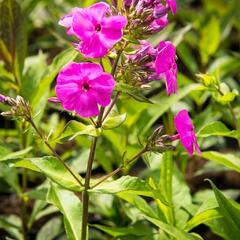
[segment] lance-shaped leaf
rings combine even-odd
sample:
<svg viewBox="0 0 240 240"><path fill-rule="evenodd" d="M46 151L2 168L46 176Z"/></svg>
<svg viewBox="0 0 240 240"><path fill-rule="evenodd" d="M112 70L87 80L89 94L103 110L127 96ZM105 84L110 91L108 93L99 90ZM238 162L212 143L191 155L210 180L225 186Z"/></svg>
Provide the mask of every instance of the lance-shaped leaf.
<svg viewBox="0 0 240 240"><path fill-rule="evenodd" d="M232 130L232 131L227 128L222 122L218 121L214 122L209 123L202 128L200 130L197 134L198 137L207 138L205 137L214 136L221 136L234 138L239 139L240 137L240 131L238 130Z"/></svg>
<svg viewBox="0 0 240 240"><path fill-rule="evenodd" d="M63 189L57 185L55 184L51 184L51 185L48 192L47 199L48 202L56 206L64 216L64 221L65 229L67 234L67 238L70 240L81 240L81 228L82 210L82 206L80 200L73 192Z"/></svg>
<svg viewBox="0 0 240 240"><path fill-rule="evenodd" d="M76 191L80 191L83 189L82 188L78 182L64 166L64 165L59 162L55 157L49 156L44 156L46 157L38 158L29 158L19 162L15 166L20 167L28 168L35 171L39 171L41 172L53 181L65 188L71 190ZM78 178L81 183L82 179L78 173L73 170L75 169L71 169L71 170Z"/></svg>
<svg viewBox="0 0 240 240"><path fill-rule="evenodd" d="M223 227L229 238L227 239L238 239L240 235L240 205L232 200L228 199L220 192L212 181L208 180L210 183L214 191L215 196L219 205L219 212L222 214L223 218L223 223L224 221Z"/></svg>
<svg viewBox="0 0 240 240"><path fill-rule="evenodd" d="M124 113L124 114L112 116L107 117L103 123L102 128L105 129L111 129L115 128L119 126L125 121L126 117L126 113Z"/></svg>
<svg viewBox="0 0 240 240"><path fill-rule="evenodd" d="M205 151L207 152L202 152L201 156L209 160L216 162L225 166L236 171L240 172L240 158L232 154L221 153L214 151Z"/></svg>

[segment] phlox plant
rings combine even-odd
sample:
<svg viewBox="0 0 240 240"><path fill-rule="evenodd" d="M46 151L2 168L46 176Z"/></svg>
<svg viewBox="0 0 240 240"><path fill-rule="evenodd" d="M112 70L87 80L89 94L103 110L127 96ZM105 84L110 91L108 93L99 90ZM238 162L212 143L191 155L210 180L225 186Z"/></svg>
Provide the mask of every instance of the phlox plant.
<svg viewBox="0 0 240 240"><path fill-rule="evenodd" d="M135 236L139 239L177 239L181 240L202 239L199 235L190 231L199 224L204 223L204 213L206 218L212 220L224 217L219 209L224 203L229 205L229 212L234 214L234 204L230 203L217 189L211 181L217 200L221 199L218 206L209 212L196 212L194 204L188 201L188 193L186 193L186 206L176 207L173 200L174 182L173 175L179 176L179 171L173 160L173 154L180 156L177 152L182 152L185 157L199 157L202 153L193 122L187 109L182 106L170 120L174 130L167 132L164 123L157 123L153 129L148 129L143 135L136 136L128 128L128 134L134 136L134 141L139 143L133 152L123 148L121 140L114 138L115 131L124 131L122 127L128 119L130 111L122 112L132 101L136 101L139 107L149 105L154 106L164 96L165 104L173 98L178 96L178 71L176 46L169 40L160 41L154 45L149 39L165 30L169 22L177 12L177 4L175 0L129 0L117 1L113 0L111 4L106 2L98 2L82 8L76 6L58 20L59 28L64 28L71 44L71 54L75 54L57 69L53 96L47 100L51 108L59 110L76 119L68 121L59 136L52 138L46 135L39 125L38 118L41 113L36 111L26 97L21 95L21 91L14 97L0 94L0 102L6 109L0 114L5 117L10 117L21 123L23 133L28 132L35 138L41 140L42 146L34 146L38 148L44 146L47 150L48 156L38 156L26 157L16 162L11 162L16 167L24 169L25 188L18 193L22 203L22 218L21 233L22 239L30 239L30 231L33 224L33 218L39 214L38 209L43 210L48 203L54 206L53 212L60 211L63 216L64 225L67 239L81 240L92 239L110 239L102 237L95 236L92 227L118 239L131 239ZM103 220L103 225L98 224L97 220L92 221L90 217L93 206L102 197L107 194L128 202L129 212L129 219L135 211L137 221L145 219L146 223L127 228L120 221L118 226L108 226L108 219ZM83 138L91 141L88 145L86 169L82 172L66 161L56 148L56 144L65 142L82 141ZM119 142L122 152L116 166L99 177L93 177L95 159L105 158L108 162L108 152L100 151L105 134L112 137L113 141ZM160 184L153 176L146 179L131 175L140 159L144 159L151 165L155 157L161 160L161 171ZM38 199L33 191L28 193L26 187L26 182L30 171L35 171L44 175L47 180L38 188L46 192ZM165 93L159 99L152 101L144 94L144 90L153 90L160 81L165 87ZM219 81L207 80L207 75L199 74L205 87L212 87L219 94L225 95L221 91ZM28 216L27 206L32 195L41 202L35 205L32 215ZM177 215L183 216L185 222L182 226ZM186 189L178 177L179 188ZM23 148L26 148L27 138L23 142ZM203 129L200 136L207 131ZM49 75L44 79L47 83ZM228 105L233 113L234 118L234 110ZM130 209L131 204L136 208ZM144 121L148 122L148 115ZM125 145L132 145L129 141Z"/></svg>

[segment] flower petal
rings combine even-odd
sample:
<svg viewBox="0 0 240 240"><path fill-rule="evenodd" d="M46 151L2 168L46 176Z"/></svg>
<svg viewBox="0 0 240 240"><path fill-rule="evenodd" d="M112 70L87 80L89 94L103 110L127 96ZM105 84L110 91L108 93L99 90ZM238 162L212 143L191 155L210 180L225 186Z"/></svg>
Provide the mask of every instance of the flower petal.
<svg viewBox="0 0 240 240"><path fill-rule="evenodd" d="M89 14L91 14L97 21L101 21L101 20L104 16L105 14L106 16L106 13L110 12L110 7L107 3L103 2L98 2L100 3L97 3L87 8L86 8Z"/></svg>
<svg viewBox="0 0 240 240"><path fill-rule="evenodd" d="M111 48L114 44L121 40L123 33L122 29L127 25L127 21L126 17L122 16L114 16L110 17L104 17L101 23L101 27L100 38L103 43L107 48Z"/></svg>
<svg viewBox="0 0 240 240"><path fill-rule="evenodd" d="M78 100L78 104L76 107L76 112L81 116L85 118L93 117L98 115L99 113L99 111L96 99L95 98L92 94L89 94L89 92L82 92L79 96Z"/></svg>
<svg viewBox="0 0 240 240"><path fill-rule="evenodd" d="M94 20L92 15L88 14L88 10L87 12L86 9L82 9L82 11L77 12L73 15L72 26L74 32L79 39L85 41L91 38L94 33L95 33L95 29Z"/></svg>
<svg viewBox="0 0 240 240"><path fill-rule="evenodd" d="M95 34L87 41L82 41L78 46L79 51L86 57L93 58L98 58L102 57L106 55L108 51L108 48L105 47L100 40L98 35L97 33L93 33Z"/></svg>

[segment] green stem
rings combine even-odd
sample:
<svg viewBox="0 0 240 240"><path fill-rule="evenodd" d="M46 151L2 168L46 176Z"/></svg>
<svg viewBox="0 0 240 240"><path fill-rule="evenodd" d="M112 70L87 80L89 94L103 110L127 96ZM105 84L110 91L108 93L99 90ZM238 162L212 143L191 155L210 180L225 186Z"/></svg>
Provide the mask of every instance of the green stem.
<svg viewBox="0 0 240 240"><path fill-rule="evenodd" d="M59 163L63 165L66 170L72 175L74 179L78 182L81 187L83 187L83 185L76 174L69 168L67 164L66 164L52 147L49 143L47 139L45 138L41 132L37 127L33 121L32 119L27 120L29 121L29 122L32 126L38 135L53 154L59 162Z"/></svg>
<svg viewBox="0 0 240 240"><path fill-rule="evenodd" d="M124 165L127 166L127 165L131 165L134 161L142 156L142 154L143 154L148 151L147 148L145 148L143 149L133 157L129 160L125 162L125 164L120 166L112 172L103 177L100 181L91 187L92 188L94 188L102 183L108 179L124 169Z"/></svg>
<svg viewBox="0 0 240 240"><path fill-rule="evenodd" d="M92 169L92 166L96 149L97 137L94 137L92 143L89 156L85 181L83 195L83 204L82 223L82 229L81 240L86 240L87 234L88 215L89 197L88 190L90 186L90 181Z"/></svg>
<svg viewBox="0 0 240 240"><path fill-rule="evenodd" d="M83 208L82 219L82 227L81 240L86 240L87 234L88 217L89 197L88 191L90 187L90 182L92 169L92 165L94 160L95 153L97 142L98 137L93 137L92 143L91 145L86 174L85 179L84 189L82 197ZM96 128L101 128L103 121L107 116L116 102L119 94L118 93L110 106L110 108L104 116L105 107L101 107L100 110L96 124L94 124ZM117 57L113 65L111 73L113 77L115 76L118 64L118 62L124 49L126 45L126 42L124 42L123 46L118 52ZM101 59L100 63L103 65Z"/></svg>
<svg viewBox="0 0 240 240"><path fill-rule="evenodd" d="M27 199L24 198L24 195L22 195L21 198L21 211L22 225L22 229L24 240L28 240L28 221L27 206L28 202ZM22 176L22 193L24 194L27 190L27 173L27 169L23 169ZM21 140L22 144L22 149L25 149L27 145L27 142L25 132L26 127L25 124L27 123L23 122L22 125L22 130L21 128L22 134L22 138Z"/></svg>

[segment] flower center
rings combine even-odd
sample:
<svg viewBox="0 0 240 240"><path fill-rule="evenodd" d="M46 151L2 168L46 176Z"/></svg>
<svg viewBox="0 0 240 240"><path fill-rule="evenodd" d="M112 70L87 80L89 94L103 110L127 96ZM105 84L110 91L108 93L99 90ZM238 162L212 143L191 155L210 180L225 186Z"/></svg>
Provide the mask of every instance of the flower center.
<svg viewBox="0 0 240 240"><path fill-rule="evenodd" d="M95 26L95 29L98 33L101 29L101 26L102 25L98 24Z"/></svg>
<svg viewBox="0 0 240 240"><path fill-rule="evenodd" d="M85 82L84 84L83 82L82 89L82 90L86 92L90 90L90 88L89 84Z"/></svg>

